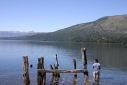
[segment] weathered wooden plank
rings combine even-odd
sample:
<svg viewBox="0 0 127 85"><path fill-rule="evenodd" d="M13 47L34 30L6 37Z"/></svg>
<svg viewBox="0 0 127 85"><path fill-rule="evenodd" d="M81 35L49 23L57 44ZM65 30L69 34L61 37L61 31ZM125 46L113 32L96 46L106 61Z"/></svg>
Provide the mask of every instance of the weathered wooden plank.
<svg viewBox="0 0 127 85"><path fill-rule="evenodd" d="M81 73L89 71L86 69L80 70L82 69L70 70L59 70L55 69L57 70L45 69L38 69L38 72L41 73L45 72L48 73L53 73L51 72L58 73Z"/></svg>

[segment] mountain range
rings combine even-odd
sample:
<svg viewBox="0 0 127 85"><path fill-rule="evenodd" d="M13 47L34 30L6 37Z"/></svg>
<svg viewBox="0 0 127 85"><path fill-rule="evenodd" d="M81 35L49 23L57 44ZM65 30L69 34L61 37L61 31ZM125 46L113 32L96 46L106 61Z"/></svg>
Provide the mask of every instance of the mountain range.
<svg viewBox="0 0 127 85"><path fill-rule="evenodd" d="M127 43L127 14L122 15L108 16L105 16L94 21L86 23L82 23L75 25L62 29L52 32L46 33L42 33L26 36L16 37L6 38L2 38L5 39L16 39L31 40L35 40L52 41L67 41L84 42L92 42L109 43Z"/></svg>
<svg viewBox="0 0 127 85"><path fill-rule="evenodd" d="M28 32L24 32L16 31L0 31L0 37L14 37L25 36L37 34L37 32L32 31Z"/></svg>

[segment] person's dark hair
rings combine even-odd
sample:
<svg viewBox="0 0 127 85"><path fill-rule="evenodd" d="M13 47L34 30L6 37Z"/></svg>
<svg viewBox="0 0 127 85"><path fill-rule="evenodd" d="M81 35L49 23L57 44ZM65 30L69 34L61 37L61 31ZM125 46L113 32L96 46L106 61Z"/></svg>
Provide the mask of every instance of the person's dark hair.
<svg viewBox="0 0 127 85"><path fill-rule="evenodd" d="M98 64L98 59L96 59L95 60Z"/></svg>

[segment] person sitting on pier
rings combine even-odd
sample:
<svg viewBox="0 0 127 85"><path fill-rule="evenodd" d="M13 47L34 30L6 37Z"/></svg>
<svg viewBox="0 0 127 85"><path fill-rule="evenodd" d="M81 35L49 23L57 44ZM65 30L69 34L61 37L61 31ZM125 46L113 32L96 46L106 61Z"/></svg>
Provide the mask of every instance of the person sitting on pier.
<svg viewBox="0 0 127 85"><path fill-rule="evenodd" d="M99 81L100 71L101 67L99 62L98 64L98 59L95 59L94 61L93 68L94 72L93 70L93 75L94 79L93 77L94 81Z"/></svg>

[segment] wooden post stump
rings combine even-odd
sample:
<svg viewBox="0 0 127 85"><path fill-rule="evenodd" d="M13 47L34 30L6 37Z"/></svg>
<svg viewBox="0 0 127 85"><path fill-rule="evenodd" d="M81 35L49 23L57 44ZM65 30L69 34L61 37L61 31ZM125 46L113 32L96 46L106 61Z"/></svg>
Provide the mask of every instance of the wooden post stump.
<svg viewBox="0 0 127 85"><path fill-rule="evenodd" d="M86 53L86 49L85 48L81 48L82 58L83 68L86 69L87 69L87 60Z"/></svg>
<svg viewBox="0 0 127 85"><path fill-rule="evenodd" d="M46 72L40 73L38 71L37 77L38 75L37 81L37 85L45 85L46 77ZM38 58L37 70L38 69L44 69L44 57L40 57L42 58Z"/></svg>
<svg viewBox="0 0 127 85"><path fill-rule="evenodd" d="M56 63L55 68L56 69L58 69L59 63L58 65L58 61L57 54L55 54ZM55 76L59 78L60 77L60 73L56 73Z"/></svg>
<svg viewBox="0 0 127 85"><path fill-rule="evenodd" d="M73 85L76 85L77 79L77 73L74 73ZM73 59L74 66L74 70L76 70L76 59Z"/></svg>
<svg viewBox="0 0 127 85"><path fill-rule="evenodd" d="M50 81L50 85L54 84L53 83L54 77L54 73L52 71L52 77ZM50 63L50 69L53 70L53 67Z"/></svg>
<svg viewBox="0 0 127 85"><path fill-rule="evenodd" d="M56 66L58 67L59 66L58 61L57 54L55 54L56 62Z"/></svg>
<svg viewBox="0 0 127 85"><path fill-rule="evenodd" d="M29 74L29 70L28 67L29 69L28 57L29 56L23 56L23 84L25 85L29 85L30 83Z"/></svg>
<svg viewBox="0 0 127 85"><path fill-rule="evenodd" d="M74 66L74 70L76 70L76 59L73 59ZM74 73L74 77L78 78L77 77L77 73Z"/></svg>
<svg viewBox="0 0 127 85"><path fill-rule="evenodd" d="M83 69L87 69L87 63L86 50L85 48L81 48L82 57ZM84 81L85 85L89 85L88 76L88 72L84 72Z"/></svg>

